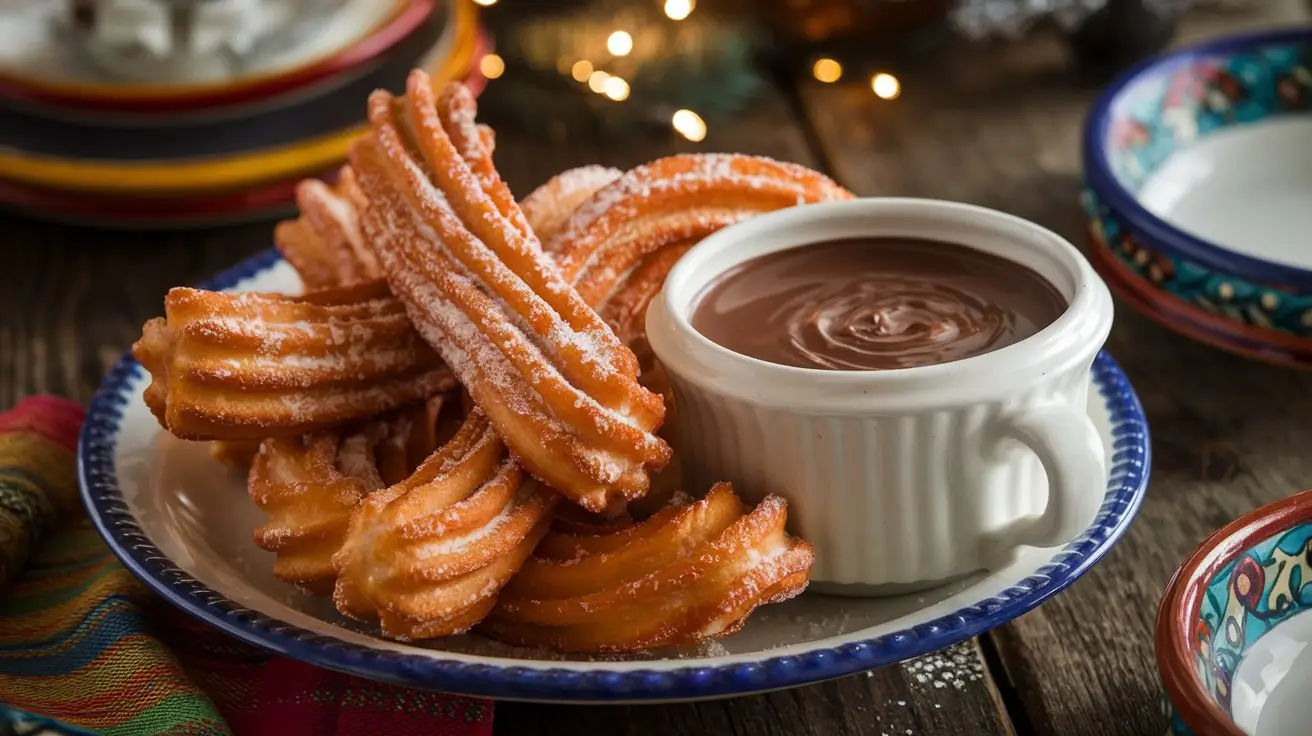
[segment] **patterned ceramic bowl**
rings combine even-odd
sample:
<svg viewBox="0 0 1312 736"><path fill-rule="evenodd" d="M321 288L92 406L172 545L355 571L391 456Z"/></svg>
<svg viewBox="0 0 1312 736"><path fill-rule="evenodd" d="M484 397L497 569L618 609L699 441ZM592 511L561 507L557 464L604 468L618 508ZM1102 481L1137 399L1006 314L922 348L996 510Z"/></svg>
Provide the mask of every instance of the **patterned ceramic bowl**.
<svg viewBox="0 0 1312 736"><path fill-rule="evenodd" d="M1168 586L1158 611L1155 636L1157 662L1171 706L1170 734L1197 736L1304 736L1312 717L1312 595L1312 491L1306 491L1242 516L1206 540L1175 574Z"/></svg>
<svg viewBox="0 0 1312 736"><path fill-rule="evenodd" d="M1301 28L1228 38L1174 52L1141 65L1113 84L1096 103L1086 123L1083 146L1085 182L1084 205L1089 216L1093 261L1111 287L1133 306L1173 330L1233 352L1285 364L1312 366L1312 147L1312 29Z"/></svg>

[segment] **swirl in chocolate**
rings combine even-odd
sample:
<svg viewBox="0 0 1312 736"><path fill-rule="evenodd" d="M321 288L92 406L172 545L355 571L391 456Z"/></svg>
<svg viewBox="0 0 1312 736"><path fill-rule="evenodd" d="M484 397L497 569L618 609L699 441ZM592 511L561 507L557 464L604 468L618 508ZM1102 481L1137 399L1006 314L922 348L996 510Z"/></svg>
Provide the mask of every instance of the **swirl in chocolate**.
<svg viewBox="0 0 1312 736"><path fill-rule="evenodd" d="M986 353L1025 339L1053 322L1066 309L1066 301L1049 282L1024 265L960 245L902 238L873 238L827 242L774 253L742 264L713 281L699 301L692 317L693 326L712 341L742 354L783 365L836 370L875 370L905 368L950 362Z"/></svg>

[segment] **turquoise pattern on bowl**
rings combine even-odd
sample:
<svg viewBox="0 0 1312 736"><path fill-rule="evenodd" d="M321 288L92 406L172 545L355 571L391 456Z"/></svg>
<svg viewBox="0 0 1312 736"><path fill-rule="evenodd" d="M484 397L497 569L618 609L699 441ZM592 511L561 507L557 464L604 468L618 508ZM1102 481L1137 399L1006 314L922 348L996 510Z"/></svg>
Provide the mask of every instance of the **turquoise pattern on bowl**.
<svg viewBox="0 0 1312 736"><path fill-rule="evenodd" d="M1232 677L1244 653L1255 641L1274 627L1295 614L1312 608L1312 524L1302 524L1247 551L1215 577L1208 586L1198 624L1195 656L1199 674L1219 704L1229 711Z"/></svg>
<svg viewBox="0 0 1312 736"><path fill-rule="evenodd" d="M1311 654L1308 626L1312 618L1312 489L1286 497L1241 516L1210 536L1182 563L1165 590L1157 614L1155 632L1156 661L1165 690L1164 708L1169 721L1168 736L1246 736L1248 728L1285 733L1296 722L1305 733L1301 671ZM1235 714L1246 724L1241 729Z"/></svg>
<svg viewBox="0 0 1312 736"><path fill-rule="evenodd" d="M1082 194L1082 203L1089 221L1089 229L1094 245L1105 249L1139 277L1173 297L1217 315L1260 328L1277 330L1301 337L1312 337L1312 293L1301 293L1284 286L1259 283L1212 270L1190 259L1172 256L1145 246L1142 236L1137 236L1101 201L1093 190L1086 186Z"/></svg>
<svg viewBox="0 0 1312 736"><path fill-rule="evenodd" d="M1223 130L1294 116L1312 115L1312 29L1302 28L1228 38L1184 49L1147 62L1115 82L1096 103L1087 120L1083 143L1084 175L1083 203L1094 247L1104 249L1161 299L1223 317L1244 332L1246 346L1235 350L1252 354L1251 345L1268 339L1284 340L1276 351L1288 350L1290 336L1311 341L1298 351L1312 351L1312 271L1237 253L1181 230L1152 214L1136 198L1145 181L1176 152ZM1303 356L1286 362L1305 363Z"/></svg>
<svg viewBox="0 0 1312 736"><path fill-rule="evenodd" d="M1312 610L1312 523L1303 523L1288 529L1245 550L1207 582L1200 613L1195 623L1193 658L1198 676L1212 698L1227 715L1231 712L1231 682L1245 653L1259 638L1284 621L1301 612ZM1180 736L1195 736L1180 714L1172 709L1170 715L1170 733Z"/></svg>
<svg viewBox="0 0 1312 736"><path fill-rule="evenodd" d="M1259 45L1188 57L1152 70L1123 89L1111 105L1111 125L1102 143L1114 175L1121 187L1136 193L1149 175L1158 169L1176 150L1224 129L1253 123L1288 114L1307 112L1312 104L1312 41Z"/></svg>

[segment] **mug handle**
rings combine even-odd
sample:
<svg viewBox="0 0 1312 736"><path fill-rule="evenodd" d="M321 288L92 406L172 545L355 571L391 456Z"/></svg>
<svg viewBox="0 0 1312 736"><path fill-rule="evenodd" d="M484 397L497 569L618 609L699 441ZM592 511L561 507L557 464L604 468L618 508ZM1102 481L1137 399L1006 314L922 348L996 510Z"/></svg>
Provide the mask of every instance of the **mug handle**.
<svg viewBox="0 0 1312 736"><path fill-rule="evenodd" d="M1038 457L1047 475L1049 488L1047 504L1041 515L1022 518L995 532L991 541L997 548L1008 550L1019 546L1054 547L1066 544L1086 529L1095 517L1105 495L1107 476L1106 457L1099 432L1087 414L1061 405L1048 405L1028 409L1000 418L992 429L989 459L1001 462L1014 441L1032 450Z"/></svg>

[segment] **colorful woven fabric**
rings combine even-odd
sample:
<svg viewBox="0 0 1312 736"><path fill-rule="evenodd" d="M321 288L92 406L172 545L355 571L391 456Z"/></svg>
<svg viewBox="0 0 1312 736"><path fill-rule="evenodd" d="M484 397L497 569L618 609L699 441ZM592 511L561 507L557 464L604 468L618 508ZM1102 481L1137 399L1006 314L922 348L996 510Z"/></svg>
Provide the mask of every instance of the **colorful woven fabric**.
<svg viewBox="0 0 1312 736"><path fill-rule="evenodd" d="M76 434L83 414L77 405L59 399L35 398L0 416L0 635L0 733L213 736L278 735L486 736L491 733L492 703L379 684L263 653L193 621L163 604L117 562L79 509L74 469Z"/></svg>

